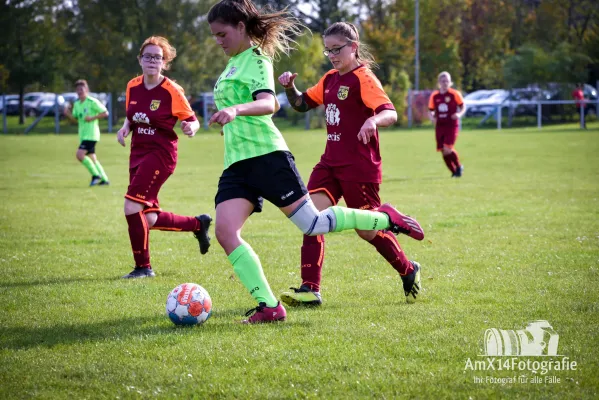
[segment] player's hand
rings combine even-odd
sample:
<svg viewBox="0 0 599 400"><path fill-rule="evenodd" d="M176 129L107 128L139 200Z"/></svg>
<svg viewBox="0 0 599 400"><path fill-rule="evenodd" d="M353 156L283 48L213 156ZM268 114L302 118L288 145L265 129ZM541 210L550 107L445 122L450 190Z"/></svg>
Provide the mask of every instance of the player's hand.
<svg viewBox="0 0 599 400"><path fill-rule="evenodd" d="M216 123L222 126L234 120L237 115L237 110L233 107L228 107L213 114L209 121L209 125Z"/></svg>
<svg viewBox="0 0 599 400"><path fill-rule="evenodd" d="M370 118L368 118L362 126L358 135L358 140L362 141L366 145L370 140L372 136L376 133L377 127L376 123Z"/></svg>
<svg viewBox="0 0 599 400"><path fill-rule="evenodd" d="M451 119L453 120L457 120L459 117L457 113L455 113L451 115Z"/></svg>
<svg viewBox="0 0 599 400"><path fill-rule="evenodd" d="M129 135L130 131L128 128L124 127L122 127L117 133L117 141L124 147L126 146L125 142L125 138Z"/></svg>
<svg viewBox="0 0 599 400"><path fill-rule="evenodd" d="M280 75L278 79L281 85L285 88L291 88L294 86L294 82L295 78L299 75L296 73L291 74L293 73L287 71Z"/></svg>
<svg viewBox="0 0 599 400"><path fill-rule="evenodd" d="M94 118L90 116L86 116L85 119L86 122L90 122L94 120Z"/></svg>
<svg viewBox="0 0 599 400"><path fill-rule="evenodd" d="M197 129L195 130L193 129L194 127L192 123L187 121L182 121L181 124L181 128L184 134L188 136L188 137L192 137L196 135Z"/></svg>

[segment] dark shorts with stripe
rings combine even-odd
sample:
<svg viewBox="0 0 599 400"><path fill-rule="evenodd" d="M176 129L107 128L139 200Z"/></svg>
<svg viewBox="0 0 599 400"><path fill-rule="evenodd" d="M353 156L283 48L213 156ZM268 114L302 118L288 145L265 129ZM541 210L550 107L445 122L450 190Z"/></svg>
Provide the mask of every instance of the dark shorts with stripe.
<svg viewBox="0 0 599 400"><path fill-rule="evenodd" d="M215 199L215 205L231 199L243 198L254 204L254 212L262 212L264 198L279 208L290 205L308 193L306 188L296 167L293 155L287 151L276 151L264 155L239 161L228 167L221 176L218 185L218 189Z"/></svg>
<svg viewBox="0 0 599 400"><path fill-rule="evenodd" d="M94 154L95 152L95 148L97 141L95 141L83 140L83 142L82 140L78 149L81 150L86 150L87 153L85 154Z"/></svg>
<svg viewBox="0 0 599 400"><path fill-rule="evenodd" d="M361 209L376 209L382 204L379 195L379 184L370 182L353 182L340 180L335 177L334 168L328 166L322 163L318 163L314 168L311 174L308 184L308 189L310 193L323 193L328 196L334 206L343 198L348 208Z"/></svg>
<svg viewBox="0 0 599 400"><path fill-rule="evenodd" d="M129 170L130 174L129 185L125 198L144 205L146 209L143 212L154 211L160 211L158 196L159 191L171 174L159 157L155 155L149 154L136 166Z"/></svg>

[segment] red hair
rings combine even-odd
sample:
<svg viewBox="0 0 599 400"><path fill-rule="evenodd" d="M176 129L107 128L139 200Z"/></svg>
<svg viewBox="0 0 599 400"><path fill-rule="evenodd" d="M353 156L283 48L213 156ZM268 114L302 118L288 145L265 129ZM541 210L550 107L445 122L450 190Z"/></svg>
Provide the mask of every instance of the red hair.
<svg viewBox="0 0 599 400"><path fill-rule="evenodd" d="M151 36L144 41L140 49L138 57L141 57L145 48L149 45L154 45L159 47L163 50L164 65L163 69L167 71L170 67L170 64L176 56L176 50L169 42L166 38L159 36Z"/></svg>

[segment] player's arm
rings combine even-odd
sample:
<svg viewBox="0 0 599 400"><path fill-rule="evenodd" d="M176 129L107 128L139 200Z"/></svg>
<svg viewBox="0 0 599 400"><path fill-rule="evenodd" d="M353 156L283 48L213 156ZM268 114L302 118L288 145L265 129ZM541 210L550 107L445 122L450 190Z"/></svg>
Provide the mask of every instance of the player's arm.
<svg viewBox="0 0 599 400"><path fill-rule="evenodd" d="M380 112L372 117L370 117L376 125L378 127L387 127L392 125L397 122L398 116L395 110L386 109Z"/></svg>
<svg viewBox="0 0 599 400"><path fill-rule="evenodd" d="M456 99L457 105L456 119L460 118L465 114L466 110L466 106L464 102L463 98L460 92L456 90L454 93Z"/></svg>
<svg viewBox="0 0 599 400"><path fill-rule="evenodd" d="M438 91L434 91L429 98L428 109L429 107L429 116L434 125L436 125L436 115L434 101L434 97L437 92Z"/></svg>
<svg viewBox="0 0 599 400"><path fill-rule="evenodd" d="M93 116L86 116L86 118L85 118L87 122L92 122L90 121L106 118L108 117L108 111L103 111L105 112L102 112Z"/></svg>
<svg viewBox="0 0 599 400"><path fill-rule="evenodd" d="M63 114L69 121L73 123L77 123L78 122L77 120L72 114L71 108L65 106L63 110Z"/></svg>
<svg viewBox="0 0 599 400"><path fill-rule="evenodd" d="M295 110L299 112L306 112L313 108L306 100L304 96L295 86L294 81L298 74L296 73L292 73L287 71L282 74L278 79L282 86L284 87L286 95L291 106Z"/></svg>
<svg viewBox="0 0 599 400"><path fill-rule="evenodd" d="M222 126L232 121L238 116L253 116L270 115L277 111L277 104L276 99L273 93L265 91L256 94L255 96L256 100L248 103L231 106L223 109L212 115L208 124L217 123Z"/></svg>

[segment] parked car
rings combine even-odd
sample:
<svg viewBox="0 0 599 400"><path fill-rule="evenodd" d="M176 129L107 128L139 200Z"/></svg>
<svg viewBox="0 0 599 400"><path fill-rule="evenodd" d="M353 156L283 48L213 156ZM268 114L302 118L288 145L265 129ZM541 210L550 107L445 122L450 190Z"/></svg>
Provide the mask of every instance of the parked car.
<svg viewBox="0 0 599 400"><path fill-rule="evenodd" d="M495 111L497 103L502 103L507 97L507 91L500 89L495 90L481 90L473 92L465 96L464 99L466 106L466 116L484 116Z"/></svg>
<svg viewBox="0 0 599 400"><path fill-rule="evenodd" d="M45 116L55 116L55 106L58 102L58 112L61 117L64 110L65 100L63 96L52 93L45 93L42 97L37 106L35 110L35 115L40 116L45 110L49 110L48 111Z"/></svg>
<svg viewBox="0 0 599 400"><path fill-rule="evenodd" d="M18 115L19 111L19 95L7 95L5 96L6 104L6 111L7 115ZM0 107L0 111L3 110L3 105L1 109Z"/></svg>
<svg viewBox="0 0 599 400"><path fill-rule="evenodd" d="M39 92L32 92L24 94L23 101L24 112L26 116L30 116L32 117L38 115L37 112L38 107L47 94L51 94L53 93Z"/></svg>

